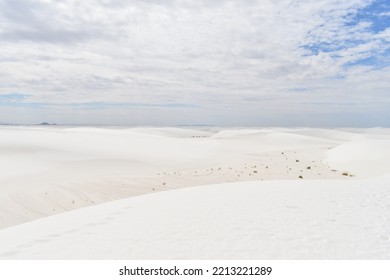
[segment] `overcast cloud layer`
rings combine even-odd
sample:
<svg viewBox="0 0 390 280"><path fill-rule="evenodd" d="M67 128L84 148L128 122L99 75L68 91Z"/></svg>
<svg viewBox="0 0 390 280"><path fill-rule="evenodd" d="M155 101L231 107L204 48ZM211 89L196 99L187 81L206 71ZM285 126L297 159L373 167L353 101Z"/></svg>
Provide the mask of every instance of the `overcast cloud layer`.
<svg viewBox="0 0 390 280"><path fill-rule="evenodd" d="M0 123L34 123L44 121L69 124L96 124L165 125L190 124L288 126L390 126L390 7L387 0L277 0L239 0L235 1L215 0L140 0L116 1L112 0L62 1L40 0L0 0Z"/></svg>

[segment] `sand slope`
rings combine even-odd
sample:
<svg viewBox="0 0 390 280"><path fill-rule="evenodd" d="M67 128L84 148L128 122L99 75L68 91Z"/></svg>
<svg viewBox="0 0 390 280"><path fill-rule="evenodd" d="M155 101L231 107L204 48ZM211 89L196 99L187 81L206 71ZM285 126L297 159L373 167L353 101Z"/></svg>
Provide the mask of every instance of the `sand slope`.
<svg viewBox="0 0 390 280"><path fill-rule="evenodd" d="M366 177L378 175L388 174L390 169L390 140L373 140L357 140L344 143L328 151L325 161L328 164L338 169L344 170L348 170L354 174L358 174L362 177Z"/></svg>
<svg viewBox="0 0 390 280"><path fill-rule="evenodd" d="M225 259L390 259L390 177L374 180L334 181L282 181L244 182L189 188L135 197L81 209L57 215L0 231L0 258L9 259Z"/></svg>

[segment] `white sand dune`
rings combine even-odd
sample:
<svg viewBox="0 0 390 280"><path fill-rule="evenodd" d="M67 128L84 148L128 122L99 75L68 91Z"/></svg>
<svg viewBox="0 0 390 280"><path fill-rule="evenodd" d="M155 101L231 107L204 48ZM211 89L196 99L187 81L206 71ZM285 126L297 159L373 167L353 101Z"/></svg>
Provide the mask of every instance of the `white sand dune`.
<svg viewBox="0 0 390 280"><path fill-rule="evenodd" d="M390 258L390 180L385 178L380 180L330 181L288 181L244 182L189 188L135 197L72 211L10 228L0 231L0 258L5 259L386 259Z"/></svg>
<svg viewBox="0 0 390 280"><path fill-rule="evenodd" d="M388 174L390 169L390 140L373 140L361 140L351 141L340 145L332 149L327 152L326 163L340 169L348 170L353 173L362 176L371 176Z"/></svg>
<svg viewBox="0 0 390 280"><path fill-rule="evenodd" d="M307 178L340 178L341 174L334 174L321 161L327 148L336 146L338 142L319 137L296 134L291 129L286 132L281 129L239 129L229 130L214 128L201 129L185 128L141 128L45 127L22 127L2 126L0 130L0 193L0 229L9 226L69 210L104 202L160 190L214 183L269 179L296 179L303 175ZM309 171L305 168L310 165L316 168Z"/></svg>
<svg viewBox="0 0 390 280"><path fill-rule="evenodd" d="M199 128L47 127L24 127L0 126L0 229L0 253L2 258L274 258L388 258L389 230L389 177L371 178L390 174L390 130L383 128L361 129L256 128L247 129ZM188 189L182 187L206 186ZM132 197L149 193L154 195ZM211 185L228 182L232 184ZM122 250L119 243L125 244Z"/></svg>

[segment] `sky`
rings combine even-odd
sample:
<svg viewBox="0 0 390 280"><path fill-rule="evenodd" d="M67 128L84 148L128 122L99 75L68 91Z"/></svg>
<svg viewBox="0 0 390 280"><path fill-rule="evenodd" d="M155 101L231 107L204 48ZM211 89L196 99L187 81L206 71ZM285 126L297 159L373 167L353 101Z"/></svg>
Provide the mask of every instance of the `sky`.
<svg viewBox="0 0 390 280"><path fill-rule="evenodd" d="M87 0L83 1L69 0L58 1L46 0L0 0L0 123L29 124L44 122L63 124L162 125L273 126L312 126L316 127L363 126L390 126L390 2L386 0L212 0Z"/></svg>

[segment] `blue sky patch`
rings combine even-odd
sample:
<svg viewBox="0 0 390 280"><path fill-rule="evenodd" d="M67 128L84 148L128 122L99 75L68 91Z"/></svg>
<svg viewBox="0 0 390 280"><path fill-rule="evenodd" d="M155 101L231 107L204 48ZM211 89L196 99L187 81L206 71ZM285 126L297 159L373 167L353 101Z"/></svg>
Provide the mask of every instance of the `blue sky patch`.
<svg viewBox="0 0 390 280"><path fill-rule="evenodd" d="M0 102L6 101L4 102L14 102L23 100L29 97L30 95L18 93L9 93L7 94L0 94Z"/></svg>
<svg viewBox="0 0 390 280"><path fill-rule="evenodd" d="M372 4L361 10L356 14L348 24L348 25L352 26L357 24L363 21L370 22L371 24L369 28L372 32L377 33L381 32L390 26L390 16L385 15L390 12L390 5L388 0L375 0Z"/></svg>
<svg viewBox="0 0 390 280"><path fill-rule="evenodd" d="M378 0L373 2L369 5L353 14L345 17L346 22L344 27L348 33L348 31L362 23L367 23L363 32L367 32L367 35L360 38L359 33L350 33L352 36L343 40L334 39L334 41L319 41L308 45L300 46L310 53L307 55L317 55L320 53L327 53L336 60L343 58L340 54L343 50L347 50L367 43L374 40L382 45L376 49L373 49L369 52L365 52L364 58L355 60L351 57L352 61L346 62L343 66L346 68L359 65L370 66L377 69L390 65L390 62L388 58L390 55L390 45L388 41L389 40L376 38L374 36L382 32L390 27L390 4L388 0Z"/></svg>
<svg viewBox="0 0 390 280"><path fill-rule="evenodd" d="M387 50L380 54L374 55L376 56L371 56L344 64L344 68L361 65L362 66L369 66L374 69L379 69L387 66L390 65L390 48L387 49Z"/></svg>

